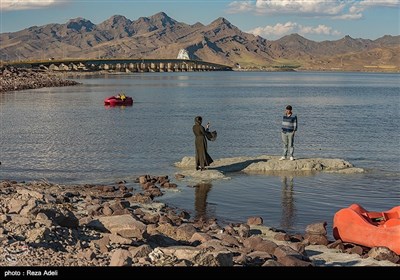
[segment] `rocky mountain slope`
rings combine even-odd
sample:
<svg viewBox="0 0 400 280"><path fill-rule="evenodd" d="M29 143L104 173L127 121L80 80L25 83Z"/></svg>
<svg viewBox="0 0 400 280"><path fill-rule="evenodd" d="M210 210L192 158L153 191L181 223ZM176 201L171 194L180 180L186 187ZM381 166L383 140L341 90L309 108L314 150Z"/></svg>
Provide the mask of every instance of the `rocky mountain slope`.
<svg viewBox="0 0 400 280"><path fill-rule="evenodd" d="M4 61L37 60L46 60L52 57L57 59L68 58L176 58L180 49L186 49L189 53L191 59L201 60L239 67L243 69L282 69L295 67L301 70L385 71L400 71L400 36L391 36L387 35L375 40L363 39L356 39L346 36L340 40L317 42L309 40L297 34L289 35L274 41L269 40L243 32L224 18L219 18L208 25L198 23L191 25L176 21L164 13L161 12L149 17L142 17L133 21L121 15L114 15L107 20L97 25L86 19L80 18L72 19L64 24L49 24L42 26L34 26L17 32L0 34L0 59Z"/></svg>

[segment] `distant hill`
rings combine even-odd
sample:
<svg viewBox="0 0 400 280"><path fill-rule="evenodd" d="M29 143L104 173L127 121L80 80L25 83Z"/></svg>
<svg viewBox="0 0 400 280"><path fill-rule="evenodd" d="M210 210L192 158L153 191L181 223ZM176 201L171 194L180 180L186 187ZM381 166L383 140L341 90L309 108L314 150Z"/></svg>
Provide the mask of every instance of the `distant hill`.
<svg viewBox="0 0 400 280"><path fill-rule="evenodd" d="M140 58L165 59L176 58L180 49L187 49L191 59L207 61L247 69L282 69L296 67L301 70L307 70L380 71L400 71L400 36L392 36L386 35L376 40L362 39L355 39L348 36L336 41L315 42L296 34L285 36L277 40L269 40L242 31L222 17L217 19L208 25L198 23L191 25L176 21L164 13L161 12L149 17L141 17L134 21L120 15L115 15L97 25L86 19L82 18L71 19L66 24L49 24L42 26L35 26L16 32L0 34L0 60L5 61L47 59L51 57L58 58Z"/></svg>

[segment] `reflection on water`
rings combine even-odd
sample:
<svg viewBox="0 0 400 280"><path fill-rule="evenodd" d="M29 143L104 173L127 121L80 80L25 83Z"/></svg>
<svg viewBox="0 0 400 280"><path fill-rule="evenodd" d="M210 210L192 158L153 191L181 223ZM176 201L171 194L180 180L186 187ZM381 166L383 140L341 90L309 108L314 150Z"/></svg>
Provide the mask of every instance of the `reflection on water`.
<svg viewBox="0 0 400 280"><path fill-rule="evenodd" d="M294 196L293 188L294 186L294 181L292 176L284 176L282 177L281 178L282 185L281 204L282 208L281 227L284 228L288 229L293 227L296 210Z"/></svg>
<svg viewBox="0 0 400 280"><path fill-rule="evenodd" d="M210 212L210 209L207 209L207 198L208 194L212 187L212 184L208 183L200 183L195 186L195 220L202 220L206 221L209 217L212 217L209 212Z"/></svg>

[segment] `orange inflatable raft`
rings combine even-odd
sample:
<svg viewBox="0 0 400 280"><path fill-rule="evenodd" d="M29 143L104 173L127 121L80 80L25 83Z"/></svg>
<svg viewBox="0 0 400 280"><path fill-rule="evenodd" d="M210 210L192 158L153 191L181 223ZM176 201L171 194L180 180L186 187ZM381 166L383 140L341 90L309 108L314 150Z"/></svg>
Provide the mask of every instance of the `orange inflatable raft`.
<svg viewBox="0 0 400 280"><path fill-rule="evenodd" d="M352 204L350 207L339 210L334 216L333 223L333 235L335 239L368 247L375 247L382 246L387 247L391 250L400 255L400 206L396 206L389 210L384 212L370 212L357 204Z"/></svg>

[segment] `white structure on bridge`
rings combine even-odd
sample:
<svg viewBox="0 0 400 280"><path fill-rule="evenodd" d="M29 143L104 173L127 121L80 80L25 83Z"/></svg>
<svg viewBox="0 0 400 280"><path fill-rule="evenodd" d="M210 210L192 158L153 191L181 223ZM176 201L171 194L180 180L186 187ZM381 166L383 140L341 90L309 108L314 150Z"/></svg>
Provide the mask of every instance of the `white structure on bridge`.
<svg viewBox="0 0 400 280"><path fill-rule="evenodd" d="M185 49L180 49L178 54L177 59L190 60L189 54L187 50Z"/></svg>

